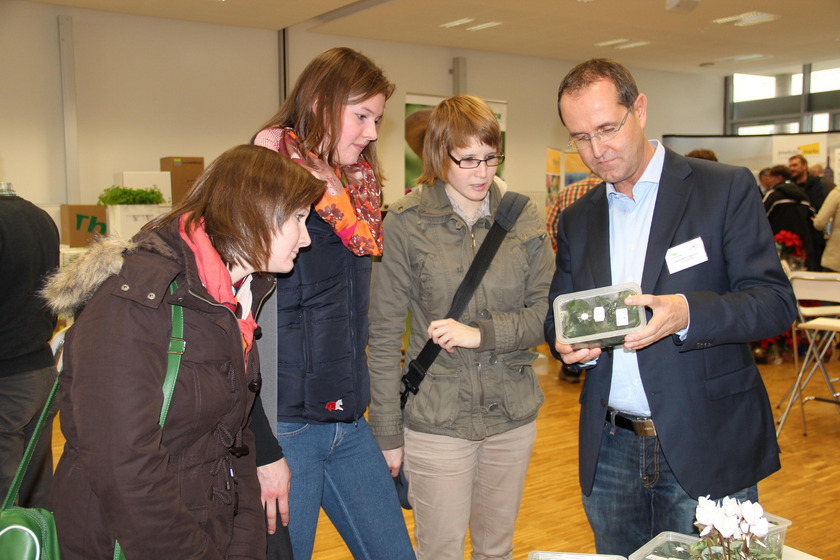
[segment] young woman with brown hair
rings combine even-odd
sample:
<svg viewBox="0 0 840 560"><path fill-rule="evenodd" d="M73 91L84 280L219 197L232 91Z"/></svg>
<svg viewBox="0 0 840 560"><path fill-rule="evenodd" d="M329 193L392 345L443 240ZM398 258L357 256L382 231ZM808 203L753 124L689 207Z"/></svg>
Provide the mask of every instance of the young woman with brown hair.
<svg viewBox="0 0 840 560"><path fill-rule="evenodd" d="M297 251L310 243L304 223L311 203L323 195L324 184L267 148L243 145L225 152L210 165L181 204L147 225L129 241L111 238L95 243L88 252L60 270L50 281L44 293L55 312L76 317L65 338L59 405L66 444L49 494L64 560L113 557L116 538L127 558L265 558L264 526L254 454L254 437L247 428L260 378L259 360L254 343L258 312L275 285L274 277L257 272L287 273L292 269ZM175 305L182 307L185 346L164 427L159 426Z"/></svg>
<svg viewBox="0 0 840 560"><path fill-rule="evenodd" d="M364 416L370 398L366 351L371 257L382 254L381 175L375 146L385 104L395 88L369 58L349 48L333 48L316 57L303 71L281 109L256 136L255 143L276 150L327 183L327 193L315 204L307 223L313 246L299 255L294 272L278 278L276 333L265 329L264 336L278 340L277 359L263 366L266 377L277 371L276 395L263 392L261 400L277 399L276 413L269 412L292 477L285 520L283 489L285 473L269 464L260 468L270 527L275 499L279 504L281 520L286 521L295 560L311 558L320 508L326 512L356 559L398 560L415 557L389 471ZM275 445L269 434L258 435L258 449Z"/></svg>

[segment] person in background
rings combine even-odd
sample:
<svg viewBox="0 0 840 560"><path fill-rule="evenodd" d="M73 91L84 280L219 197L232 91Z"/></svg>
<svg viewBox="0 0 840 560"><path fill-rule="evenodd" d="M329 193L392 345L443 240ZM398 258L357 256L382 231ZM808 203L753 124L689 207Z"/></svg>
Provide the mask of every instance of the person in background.
<svg viewBox="0 0 840 560"><path fill-rule="evenodd" d="M809 168L809 173L814 176L819 177L825 185L828 192L835 188L836 185L833 180L833 175L830 168L827 170L821 163L814 163Z"/></svg>
<svg viewBox="0 0 840 560"><path fill-rule="evenodd" d="M840 272L840 190L832 188L829 192L820 210L816 215L813 221L813 225L816 230L820 232L825 232L827 240L822 256L820 264L825 269L836 272Z"/></svg>
<svg viewBox="0 0 840 560"><path fill-rule="evenodd" d="M815 211L819 211L827 195L827 189L821 178L813 175L808 172L808 163L806 158L800 154L789 157L789 167L792 175L791 180L805 191Z"/></svg>
<svg viewBox="0 0 840 560"><path fill-rule="evenodd" d="M114 558L116 538L126 558L256 559L265 557L265 528L254 454L254 435L247 429L261 376L255 342L259 309L275 285L274 277L257 272L286 273L292 269L297 252L311 242L304 224L311 204L323 194L324 184L270 149L247 145L227 150L208 167L179 206L145 225L130 241L111 237L96 243L51 278L44 292L54 312L76 317L65 338L59 402L65 445L50 491L49 504L55 516L62 560ZM164 427L160 427L168 355L175 326L174 306L182 307L184 349Z"/></svg>
<svg viewBox="0 0 840 560"><path fill-rule="evenodd" d="M710 149L696 149L686 153L686 157L702 159L713 161L717 162L718 160L714 151Z"/></svg>
<svg viewBox="0 0 840 560"><path fill-rule="evenodd" d="M57 319L38 295L45 279L59 264L59 233L54 221L45 211L17 195L10 183L2 182L0 188L0 315L4 319L0 325L0 499L5 498L56 378L53 355L49 344ZM20 487L18 505L25 508L46 507L47 491L54 471L51 445L52 419L44 427Z"/></svg>
<svg viewBox="0 0 840 560"><path fill-rule="evenodd" d="M763 202L767 217L774 235L784 230L796 234L803 246L806 256L804 265L807 270L814 271L819 271L823 243L822 237L815 229L813 221L816 213L803 189L791 181L792 175L790 169L782 164L770 168L770 175L773 179L774 186L764 195Z"/></svg>
<svg viewBox="0 0 840 560"><path fill-rule="evenodd" d="M760 192L762 197L774 186L779 182L775 177L770 174L771 168L764 168L759 172L758 179L758 184Z"/></svg>
<svg viewBox="0 0 840 560"><path fill-rule="evenodd" d="M562 187L557 198L547 212L546 226L550 242L555 253L557 249L556 243L559 214L591 189L603 182L598 176L590 171L586 178ZM585 369L560 367L559 377L570 383L579 383Z"/></svg>
<svg viewBox="0 0 840 560"><path fill-rule="evenodd" d="M585 164L605 180L560 215L556 268L549 297L633 281L640 285L644 294L626 298L625 303L647 308L647 326L624 337L624 345L603 352L601 348L575 349L558 341L551 307L545 321L545 336L555 357L570 365L589 368L581 394L579 469L584 508L594 533L597 553L628 556L663 530L692 534L698 496L757 500L756 482L781 468L771 406L747 342L777 335L787 330L796 316L796 302L778 255L750 170L678 155L645 136L648 104L629 71L617 61L593 58L573 68L559 86L558 103L559 114Z"/></svg>
<svg viewBox="0 0 840 560"><path fill-rule="evenodd" d="M350 48L335 48L322 53L305 67L287 100L256 136L255 143L279 152L328 185L326 193L314 206L307 223L313 246L300 254L294 272L279 277L276 298L268 303L276 315L276 330L265 329L264 336L279 346L276 361L262 364L265 377L276 376L276 393L260 397L277 401L276 412L269 420L277 428L277 436L259 431L257 449L281 445L288 465L285 473L271 474L272 465L261 466L264 500L272 510L276 498L281 498L281 520L288 523L288 534L295 560L310 559L322 506L355 558L399 560L415 557L393 481L364 415L370 396L366 349L368 340L371 258L382 254L381 173L375 146L386 103L395 87L368 57ZM269 538L269 558L278 558L281 547L271 544L284 536L282 530ZM288 514L283 508L289 470Z"/></svg>
<svg viewBox="0 0 840 560"><path fill-rule="evenodd" d="M585 178L581 180L562 187L556 199L547 212L546 225L548 234L551 241L552 249L556 252L557 248L556 243L557 225L560 213L587 192L604 181L591 171Z"/></svg>
<svg viewBox="0 0 840 560"><path fill-rule="evenodd" d="M413 509L418 558L436 560L463 559L466 534L469 527L473 558L512 559L513 533L536 433L536 416L544 399L531 364L537 355L529 349L540 342L540 324L549 304L546 298L552 267L552 254L537 207L530 201L507 236L459 320L445 316L455 293L491 225L504 191L493 178L502 159L500 126L489 105L474 96L460 95L442 101L433 111L425 138L422 176L411 193L391 206L385 221L385 253L374 269L370 315L371 427L394 477L403 462ZM408 397L403 421L400 406L401 376L429 339L445 350L436 357L416 394ZM403 366L400 351L408 313L410 317L410 336Z"/></svg>

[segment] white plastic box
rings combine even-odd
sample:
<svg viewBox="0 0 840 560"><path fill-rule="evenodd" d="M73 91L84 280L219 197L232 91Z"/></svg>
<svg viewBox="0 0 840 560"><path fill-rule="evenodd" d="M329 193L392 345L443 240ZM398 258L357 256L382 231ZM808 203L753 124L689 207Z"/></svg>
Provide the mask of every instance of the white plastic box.
<svg viewBox="0 0 840 560"><path fill-rule="evenodd" d="M625 335L643 328L646 324L646 314L643 306L629 306L624 303L625 298L631 295L641 295L640 285L633 283L624 283L612 286L560 295L554 300L553 305L556 335L558 340L575 348L609 347L622 345Z"/></svg>
<svg viewBox="0 0 840 560"><path fill-rule="evenodd" d="M154 218L169 211L172 205L166 204L157 204L147 205L141 204L139 205L110 205L106 207L108 228L109 234L118 236L125 240L129 239L139 232L143 225Z"/></svg>
<svg viewBox="0 0 840 560"><path fill-rule="evenodd" d="M534 551L528 554L528 560L627 560L625 557L616 555L606 555L596 554L576 553L558 552L538 551Z"/></svg>
<svg viewBox="0 0 840 560"><path fill-rule="evenodd" d="M647 543L629 556L629 560L690 560L691 556L690 547L699 542L700 538L696 535L688 535L672 532L663 532ZM791 521L765 512L765 516L770 524L770 529L766 536L754 539L753 543L750 548L751 553L759 553L768 556L763 557L782 559L783 547L787 528L791 525Z"/></svg>

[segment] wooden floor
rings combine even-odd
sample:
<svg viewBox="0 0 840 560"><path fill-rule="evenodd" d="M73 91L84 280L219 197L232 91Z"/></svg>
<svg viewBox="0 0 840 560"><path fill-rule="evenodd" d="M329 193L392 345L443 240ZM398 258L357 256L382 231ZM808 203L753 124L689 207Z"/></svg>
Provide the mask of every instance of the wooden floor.
<svg viewBox="0 0 840 560"><path fill-rule="evenodd" d="M523 560L534 550L594 553L593 539L581 505L577 471L577 430L580 384L569 384L558 379L556 362L549 358L539 381L547 399L538 419L538 436L526 482L524 498L516 528L514 558ZM787 533L786 544L825 560L838 559L836 519L840 513L840 415L834 405L810 401L805 407L809 435L803 437L800 410L795 409L780 435L782 470L759 484L760 501L766 510L793 521ZM313 557L317 560L348 560L353 558L322 511ZM774 407L794 379L794 365L759 366ZM827 396L829 392L822 378L814 378L804 394ZM840 377L840 363L830 363L828 371ZM409 532L413 531L411 512L405 512ZM61 437L56 428L55 446L60 453ZM469 543L464 556L469 559ZM775 409L777 419L782 410Z"/></svg>

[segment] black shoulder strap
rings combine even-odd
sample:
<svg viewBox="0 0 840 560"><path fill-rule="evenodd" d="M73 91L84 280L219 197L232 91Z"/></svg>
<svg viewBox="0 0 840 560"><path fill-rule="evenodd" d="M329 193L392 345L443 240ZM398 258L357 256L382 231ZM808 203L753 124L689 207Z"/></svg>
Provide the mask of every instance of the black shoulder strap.
<svg viewBox="0 0 840 560"><path fill-rule="evenodd" d="M507 232L512 229L529 199L524 195L508 191L503 197L496 212L493 225L481 245L463 280L456 291L446 318L458 319L466 307L488 268ZM401 394L401 406L404 407L410 393L417 394L420 383L442 348L429 339L417 357L409 363L408 372L402 377L403 387Z"/></svg>

